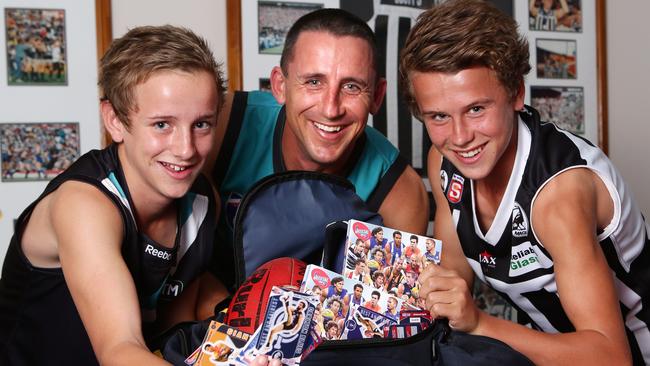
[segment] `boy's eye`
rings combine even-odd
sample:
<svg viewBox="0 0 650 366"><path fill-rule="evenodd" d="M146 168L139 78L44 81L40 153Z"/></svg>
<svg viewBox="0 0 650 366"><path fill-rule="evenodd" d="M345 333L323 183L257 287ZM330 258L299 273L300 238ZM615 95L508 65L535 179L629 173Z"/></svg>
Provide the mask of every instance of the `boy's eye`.
<svg viewBox="0 0 650 366"><path fill-rule="evenodd" d="M168 122L164 121L158 121L154 123L154 127L157 129L164 129L168 127Z"/></svg>

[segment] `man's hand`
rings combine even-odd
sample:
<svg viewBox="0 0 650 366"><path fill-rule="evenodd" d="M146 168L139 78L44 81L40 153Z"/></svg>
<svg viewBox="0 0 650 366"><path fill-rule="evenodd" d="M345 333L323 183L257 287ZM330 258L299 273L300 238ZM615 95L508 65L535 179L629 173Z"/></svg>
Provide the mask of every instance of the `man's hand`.
<svg viewBox="0 0 650 366"><path fill-rule="evenodd" d="M420 296L424 297L426 301L426 306L434 318L438 318L443 317L448 319L450 327L454 329L470 333L478 327L480 310L476 307L466 281L455 271L446 269L438 265L430 264L422 273L419 278L420 286Z"/></svg>

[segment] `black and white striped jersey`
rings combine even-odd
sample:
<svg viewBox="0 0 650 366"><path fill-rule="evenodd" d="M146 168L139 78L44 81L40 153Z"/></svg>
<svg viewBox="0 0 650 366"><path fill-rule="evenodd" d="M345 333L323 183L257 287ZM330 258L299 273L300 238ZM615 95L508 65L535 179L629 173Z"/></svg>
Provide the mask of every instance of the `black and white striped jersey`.
<svg viewBox="0 0 650 366"><path fill-rule="evenodd" d="M595 172L605 184L614 203L614 216L611 222L597 237L612 270L629 341L635 364L650 364L650 332L648 328L650 321L650 249L649 228L620 175L602 151L584 139L558 128L553 124L540 122L537 111L529 107L520 114L516 157L509 182L492 224L485 234L481 230L475 214L473 182L467 179L447 160L443 159L440 173L442 187L449 203L456 228L465 256L477 276L507 299L534 328L550 333L574 331L574 327L561 306L556 285L553 259L537 238L531 223L532 207L539 192L551 179L570 168L588 168Z"/></svg>

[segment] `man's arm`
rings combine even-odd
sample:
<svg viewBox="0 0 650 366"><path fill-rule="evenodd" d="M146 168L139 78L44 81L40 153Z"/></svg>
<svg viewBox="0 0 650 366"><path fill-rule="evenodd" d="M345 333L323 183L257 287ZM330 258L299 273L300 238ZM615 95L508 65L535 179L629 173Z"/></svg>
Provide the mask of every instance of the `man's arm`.
<svg viewBox="0 0 650 366"><path fill-rule="evenodd" d="M111 200L93 186L84 183L71 181L65 183L53 194L49 214L57 242L60 261L66 282L92 344L95 353L100 363L110 365L145 365L168 364L148 351L142 335L139 302L133 280L121 254L121 248L123 237L123 224L120 214Z"/></svg>
<svg viewBox="0 0 650 366"><path fill-rule="evenodd" d="M422 182L422 179L412 167L407 166L379 208L379 212L383 218L385 226L422 235L426 234L429 212L429 205L427 193Z"/></svg>
<svg viewBox="0 0 650 366"><path fill-rule="evenodd" d="M555 10L555 14L556 18L558 21L564 16L569 13L569 8L567 4L566 0L559 0L561 7L561 8Z"/></svg>

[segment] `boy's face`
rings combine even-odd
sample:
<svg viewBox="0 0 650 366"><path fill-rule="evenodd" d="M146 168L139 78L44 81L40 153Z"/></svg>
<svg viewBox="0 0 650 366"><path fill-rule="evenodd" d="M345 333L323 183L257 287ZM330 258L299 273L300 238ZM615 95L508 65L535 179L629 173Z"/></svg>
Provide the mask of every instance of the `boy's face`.
<svg viewBox="0 0 650 366"><path fill-rule="evenodd" d="M182 197L188 190L200 172L213 145L218 103L216 85L213 77L209 73L201 71L192 73L177 71L163 71L154 74L146 81L136 86L134 90L136 110L130 113L130 127L127 131L123 124L113 136L114 141L121 142L119 146L119 156L132 194L142 197L144 201L153 203Z"/></svg>
<svg viewBox="0 0 650 366"><path fill-rule="evenodd" d="M513 135L517 121L515 112L523 108L524 91L522 87L516 98L511 98L491 70L485 67L474 67L452 74L436 72L423 73L413 72L410 76L413 94L432 142L438 151L453 164L468 178L476 180L484 179L494 172L498 174L509 174L507 162L514 158L516 150L516 139ZM504 168L495 170L498 166Z"/></svg>
<svg viewBox="0 0 650 366"><path fill-rule="evenodd" d="M279 102L286 105L286 125L283 138L283 151L288 168L293 169L297 166L305 170L335 172L343 168L356 141L363 132L367 122L368 114L376 112L383 99L386 82L376 83L372 62L372 53L371 48L366 41L360 38L348 36L338 37L325 32L306 31L299 35L294 46L293 54L287 66L287 76L278 67L273 70L271 78L274 95Z"/></svg>

